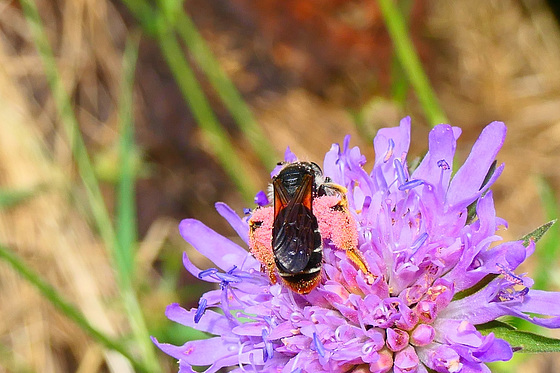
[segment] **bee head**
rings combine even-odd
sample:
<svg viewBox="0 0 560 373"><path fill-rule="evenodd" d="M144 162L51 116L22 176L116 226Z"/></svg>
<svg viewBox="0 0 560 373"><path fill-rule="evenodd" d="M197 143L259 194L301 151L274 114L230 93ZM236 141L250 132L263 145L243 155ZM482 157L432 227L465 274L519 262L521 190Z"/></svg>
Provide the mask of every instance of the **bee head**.
<svg viewBox="0 0 560 373"><path fill-rule="evenodd" d="M273 182L276 180L280 181L282 185L289 195L293 196L298 188L298 187L302 185L304 177L307 175L313 176L313 193L315 194L319 186L325 182L321 168L315 162L308 162L298 161L296 162L285 163L283 167L278 174L273 178Z"/></svg>

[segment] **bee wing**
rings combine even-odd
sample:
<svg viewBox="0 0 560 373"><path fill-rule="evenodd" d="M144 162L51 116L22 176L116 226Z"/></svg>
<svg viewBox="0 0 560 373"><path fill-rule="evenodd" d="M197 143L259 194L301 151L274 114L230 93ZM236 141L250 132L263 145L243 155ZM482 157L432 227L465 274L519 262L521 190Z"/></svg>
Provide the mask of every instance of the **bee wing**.
<svg viewBox="0 0 560 373"><path fill-rule="evenodd" d="M290 199L285 189L280 182L274 182L275 208L275 217L273 229L273 250L277 264L280 270L286 273L298 273L304 270L309 262L310 257L312 253L321 242L316 242L318 226L317 220L312 211L312 193L313 177L305 174L302 184L296 191L294 197Z"/></svg>

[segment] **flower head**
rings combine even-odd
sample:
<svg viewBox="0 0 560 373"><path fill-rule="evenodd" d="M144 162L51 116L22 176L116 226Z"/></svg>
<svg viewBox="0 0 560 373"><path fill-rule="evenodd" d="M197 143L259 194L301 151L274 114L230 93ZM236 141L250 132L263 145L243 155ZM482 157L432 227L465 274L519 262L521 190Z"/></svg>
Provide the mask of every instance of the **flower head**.
<svg viewBox="0 0 560 373"><path fill-rule="evenodd" d="M371 173L365 170L365 158L356 147L349 148L349 136L342 147L335 143L325 157L323 168L325 176L347 189L348 208L357 238L357 250L366 267L359 265L339 246L350 234L337 235L336 222L322 221L319 227L323 241L322 277L319 285L308 294L297 294L260 269L270 265L270 258L254 256L245 249L215 232L195 219L182 220L179 229L184 238L217 266L204 270L195 267L186 255L182 259L187 270L202 280L219 284L219 288L202 295L198 308L188 311L175 304L168 306L166 314L172 321L215 335L207 340L189 341L181 347L154 341L163 351L179 360L181 372L192 372L192 366L208 366L206 372L215 372L224 367L233 367L235 372L255 371L272 372L427 372L428 368L437 372L486 372L486 362L511 359L513 352L510 345L492 334L483 335L474 327L506 315L518 317L546 327L560 327L559 294L530 289L532 280L514 271L534 251L534 243L519 241L496 243L502 239L495 232L507 223L496 216L491 187L505 166L493 167L495 158L504 141L506 130L504 123L494 121L484 129L463 166L452 176L453 158L460 129L446 125L436 126L429 135L429 151L415 170L409 171L407 157L410 138L410 119L405 117L397 128L380 129L374 141L376 159ZM216 209L231 225L245 243L249 245L249 216L240 217L225 204L217 203ZM288 149L285 160L294 162L295 156ZM469 290L481 284L486 284L480 291ZM475 206L476 215L469 214L469 206ZM528 313L552 316L547 318L527 315ZM262 218L270 223L270 213ZM260 207L253 214L263 213Z"/></svg>

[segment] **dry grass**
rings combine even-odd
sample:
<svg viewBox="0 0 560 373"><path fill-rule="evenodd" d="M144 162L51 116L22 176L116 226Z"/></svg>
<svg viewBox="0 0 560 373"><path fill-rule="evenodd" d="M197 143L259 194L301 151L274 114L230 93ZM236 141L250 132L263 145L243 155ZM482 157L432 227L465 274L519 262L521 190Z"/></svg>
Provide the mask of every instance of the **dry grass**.
<svg viewBox="0 0 560 373"><path fill-rule="evenodd" d="M44 190L22 206L0 212L0 240L23 256L33 267L53 284L86 315L90 322L110 335L118 335L126 321L106 303L115 293L114 276L101 243L77 204L84 200L73 187L76 178L68 144L58 124L53 102L47 92L40 63L21 12L10 2L1 2L0 18L2 47L0 51L0 127L0 160L2 188L33 188L39 185L45 186ZM57 58L67 89L80 97L75 108L84 129L94 141L108 141L106 134L111 133L118 87L121 54L115 42L108 34L107 24L116 24L119 15L106 3L94 1L68 1L62 9L53 9L48 4L40 3L51 39L57 47ZM1 264L0 313L2 317L0 323L2 347L11 352L1 361L7 371L63 372L75 369L81 372L97 372L106 363L114 371L122 372L131 371L128 362L118 355L104 351L91 342L79 329L59 314L33 289L9 268ZM108 118L102 119L103 110L109 112ZM98 75L107 76L102 82Z"/></svg>
<svg viewBox="0 0 560 373"><path fill-rule="evenodd" d="M543 175L558 191L560 186L560 68L560 36L557 25L541 1L439 1L429 2L428 27L432 42L432 78L439 96L453 124L464 128L464 137L460 151L464 154L483 126L493 120L504 120L510 129L499 159L507 164L506 170L495 190L498 214L510 222L509 238L514 238L534 228L544 221L535 177ZM46 185L46 189L29 201L13 209L0 211L0 241L15 250L85 313L91 322L111 335L119 335L127 325L123 315L111 303L116 291L113 273L103 246L84 214L83 202L67 141L59 125L53 102L49 94L38 57L19 7L10 1L0 1L0 187L20 189ZM104 0L79 0L51 1L43 0L38 3L66 85L74 100L75 110L91 151L96 152L114 146L121 62L127 27L112 2ZM77 328L53 309L40 295L9 268L0 262L0 372L65 372L132 371L125 360L100 348ZM262 96L253 102L258 118L268 133L273 133L280 153L289 143L297 153L318 160L332 141L342 141L343 134L353 133L354 142L364 147L345 110L300 88L288 92ZM162 244L171 233L175 220L159 219L149 232L140 252L143 272L155 277L152 266ZM219 44L220 59L239 70L247 56ZM521 369L528 372L548 372L552 359L528 360ZM371 113L383 116L375 123L395 123L400 113L392 107ZM163 110L140 100L145 105L138 113L138 122L146 122L152 111ZM225 189L219 197L239 204L238 199ZM173 170L174 165L162 162L154 167ZM418 137L424 143L426 129L419 129ZM150 222L158 218L157 212L151 211ZM193 201L201 207L211 201ZM221 30L216 32L216 44L220 39ZM164 79L158 75L144 79Z"/></svg>
<svg viewBox="0 0 560 373"><path fill-rule="evenodd" d="M530 230L543 219L536 182L536 175L544 176L557 191L560 186L559 150L560 140L560 33L552 15L541 1L514 2L480 1L449 3L441 1L434 2L433 13L430 22L432 34L446 44L447 55L438 60L439 91L452 123L463 127L466 131L466 137L471 138L485 124L493 120L503 120L508 126L508 137L499 159L507 163L506 170L495 191L498 197L498 211L510 221L511 230L514 237Z"/></svg>
<svg viewBox="0 0 560 373"><path fill-rule="evenodd" d="M508 136L498 159L506 164L506 170L494 188L498 215L508 220L510 229L503 234L506 238L515 239L530 231L545 221L538 185L538 178L543 177L550 183L557 196L560 189L560 66L560 34L557 23L543 1L482 1L456 2L434 1L430 19L431 33L444 44L448 54L438 59L438 91L452 123L463 127L466 138L473 139L483 126L491 120L503 120L508 126ZM521 372L555 372L559 361L558 353L525 360L517 370ZM559 279L552 279L558 291L560 288ZM532 268L529 262L530 271L534 273L539 268Z"/></svg>

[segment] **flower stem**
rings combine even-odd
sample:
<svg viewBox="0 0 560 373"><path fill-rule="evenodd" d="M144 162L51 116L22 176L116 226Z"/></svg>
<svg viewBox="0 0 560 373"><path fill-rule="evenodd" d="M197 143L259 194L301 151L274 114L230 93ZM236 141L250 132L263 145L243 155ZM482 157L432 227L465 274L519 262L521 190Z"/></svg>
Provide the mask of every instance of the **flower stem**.
<svg viewBox="0 0 560 373"><path fill-rule="evenodd" d="M389 33L395 47L396 54L415 92L429 122L433 126L442 123L448 123L448 119L440 106L435 94L424 71L421 63L406 29L404 17L395 4L394 0L379 0L378 3L380 8Z"/></svg>

